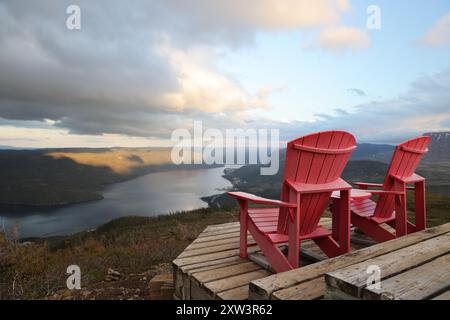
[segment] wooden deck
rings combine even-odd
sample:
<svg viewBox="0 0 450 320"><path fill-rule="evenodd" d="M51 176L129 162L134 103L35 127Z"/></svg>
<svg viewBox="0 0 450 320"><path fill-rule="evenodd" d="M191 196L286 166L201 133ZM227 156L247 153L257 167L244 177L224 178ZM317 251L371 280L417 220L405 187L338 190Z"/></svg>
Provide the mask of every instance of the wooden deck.
<svg viewBox="0 0 450 320"><path fill-rule="evenodd" d="M444 225L388 242L365 247L372 243L359 236L352 245L352 253L328 260L311 241L302 243L302 268L274 275L264 262L264 257L257 246L248 248L252 260L239 258L239 223L229 223L207 227L192 244L185 249L173 262L174 272L175 298L186 300L216 299L231 300L258 299L296 300L329 298L338 299L363 298L367 299L390 298L425 298L446 299L450 297L450 253L450 224ZM366 271L369 265L378 265L382 271L382 290L375 291L365 290L368 275ZM326 227L331 224L330 219L324 218L320 223ZM418 274L428 274L415 282ZM249 234L249 244L254 241ZM440 269L439 273L428 271ZM398 284L398 280L402 282L403 286Z"/></svg>

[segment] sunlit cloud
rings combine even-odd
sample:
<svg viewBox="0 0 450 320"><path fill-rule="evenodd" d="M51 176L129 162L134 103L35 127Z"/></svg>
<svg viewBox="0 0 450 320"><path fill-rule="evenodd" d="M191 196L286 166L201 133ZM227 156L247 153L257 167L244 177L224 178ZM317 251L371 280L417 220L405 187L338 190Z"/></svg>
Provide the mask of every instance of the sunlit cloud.
<svg viewBox="0 0 450 320"><path fill-rule="evenodd" d="M423 45L431 46L435 47L440 46L444 46L450 44L450 13L438 19L434 24L418 42Z"/></svg>
<svg viewBox="0 0 450 320"><path fill-rule="evenodd" d="M214 60L210 53L205 49L199 49L189 52L174 48L168 44L158 46L157 50L163 57L167 58L174 70L179 86L177 91L165 94L164 98L169 109L175 110L178 112L183 112L192 109L204 112L218 112L231 113L242 112L248 109L268 108L268 103L265 99L269 93L265 90L261 91L255 94L250 93L236 83L212 68L207 61Z"/></svg>
<svg viewBox="0 0 450 320"><path fill-rule="evenodd" d="M70 0L29 2L19 0L12 2L0 2L0 117L12 121L51 121L55 127L68 130L72 133L94 135L114 134L145 137L167 137L173 129L193 119L209 120L213 126L218 123L241 123L247 118L246 111L270 108L268 85L250 92L237 81L216 68L214 62L218 59L214 52L217 47L232 49L251 44L256 34L261 31L277 32L285 29L322 28L340 23L342 15L352 10L348 0L251 0L243 2L187 0L155 1L136 1L130 6L121 1L78 1L84 16L82 30L74 33L66 29L57 14L64 12Z"/></svg>

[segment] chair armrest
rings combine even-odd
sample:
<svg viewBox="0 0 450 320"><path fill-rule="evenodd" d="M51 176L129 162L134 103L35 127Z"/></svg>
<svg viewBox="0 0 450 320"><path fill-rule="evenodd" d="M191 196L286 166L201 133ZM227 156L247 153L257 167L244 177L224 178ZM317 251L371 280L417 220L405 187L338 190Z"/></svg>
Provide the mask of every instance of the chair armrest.
<svg viewBox="0 0 450 320"><path fill-rule="evenodd" d="M295 182L290 180L286 180L287 185L292 189L297 192L301 194L305 194L323 192L331 192L341 190L351 190L353 187L341 178L337 180L329 183L323 184L308 184Z"/></svg>
<svg viewBox="0 0 450 320"><path fill-rule="evenodd" d="M358 182L354 183L354 184L360 188L364 187L381 188L383 187L383 184L373 183Z"/></svg>
<svg viewBox="0 0 450 320"><path fill-rule="evenodd" d="M272 205L280 207L293 208L297 207L298 206L294 203L289 203L277 200L269 199L261 197L251 194L243 192L228 192L227 194L239 200L247 201L258 204L267 205Z"/></svg>
<svg viewBox="0 0 450 320"><path fill-rule="evenodd" d="M383 195L383 194L387 195L391 194L392 195L402 195L406 194L402 191L398 191L382 190L363 190L369 193L374 194Z"/></svg>
<svg viewBox="0 0 450 320"><path fill-rule="evenodd" d="M390 177L402 183L409 184L425 181L425 178L424 178L419 175L415 173L411 176L406 178L402 177L399 177L395 175L390 175Z"/></svg>

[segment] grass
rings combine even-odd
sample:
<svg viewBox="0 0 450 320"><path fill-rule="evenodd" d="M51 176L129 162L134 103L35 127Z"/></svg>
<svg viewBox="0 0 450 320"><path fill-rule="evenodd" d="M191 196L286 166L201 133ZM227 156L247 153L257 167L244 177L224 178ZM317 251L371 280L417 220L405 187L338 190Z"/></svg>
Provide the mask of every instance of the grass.
<svg viewBox="0 0 450 320"><path fill-rule="evenodd" d="M127 217L114 220L91 232L83 232L75 235L42 239L31 239L32 243L24 244L13 239L18 230L12 230L8 235L8 241L4 234L0 234L0 299L44 299L65 288L66 277L65 270L70 265L75 264L81 267L83 288L98 284L105 279L109 267L123 274L140 273L164 263L169 263L209 225L237 221L237 209L224 210L201 209L193 211L157 217ZM450 197L427 193L428 227L450 222ZM413 197L408 195L408 208L411 213L414 208Z"/></svg>
<svg viewBox="0 0 450 320"><path fill-rule="evenodd" d="M15 240L7 240L4 234L0 235L0 299L43 299L64 288L67 279L66 270L69 265L76 264L81 268L83 288L105 279L108 268L116 270L123 274L143 272L159 264L170 262L209 225L224 223L236 220L237 215L235 211L214 211L210 209L202 209L193 211L157 217L130 217L117 219L100 227L95 231L82 233L70 236L45 239L25 245ZM15 234L11 231L9 238Z"/></svg>

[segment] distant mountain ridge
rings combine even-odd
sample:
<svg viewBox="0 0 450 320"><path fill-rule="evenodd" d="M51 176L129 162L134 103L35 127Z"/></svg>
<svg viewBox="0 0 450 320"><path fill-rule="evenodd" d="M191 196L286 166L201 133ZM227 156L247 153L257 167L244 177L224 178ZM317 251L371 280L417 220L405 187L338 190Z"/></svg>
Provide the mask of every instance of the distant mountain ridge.
<svg viewBox="0 0 450 320"><path fill-rule="evenodd" d="M390 162L391 157L393 153L395 146L391 145L383 144L376 144L364 143L362 144L358 144L357 148L354 152L352 156L351 160L366 160L377 161L381 162L386 163Z"/></svg>
<svg viewBox="0 0 450 320"><path fill-rule="evenodd" d="M429 133L425 133L426 136L430 136L432 138L429 147L429 153L426 155L425 160L431 162L446 162L450 161L450 132L431 132Z"/></svg>
<svg viewBox="0 0 450 320"><path fill-rule="evenodd" d="M432 137L429 146L429 151L424 158L424 162L435 163L446 163L450 161L450 132L430 132L423 135ZM378 161L386 163L390 162L392 154L395 148L393 145L381 144L374 144L367 143L363 144L358 144L358 147L353 154L351 160L365 160Z"/></svg>

